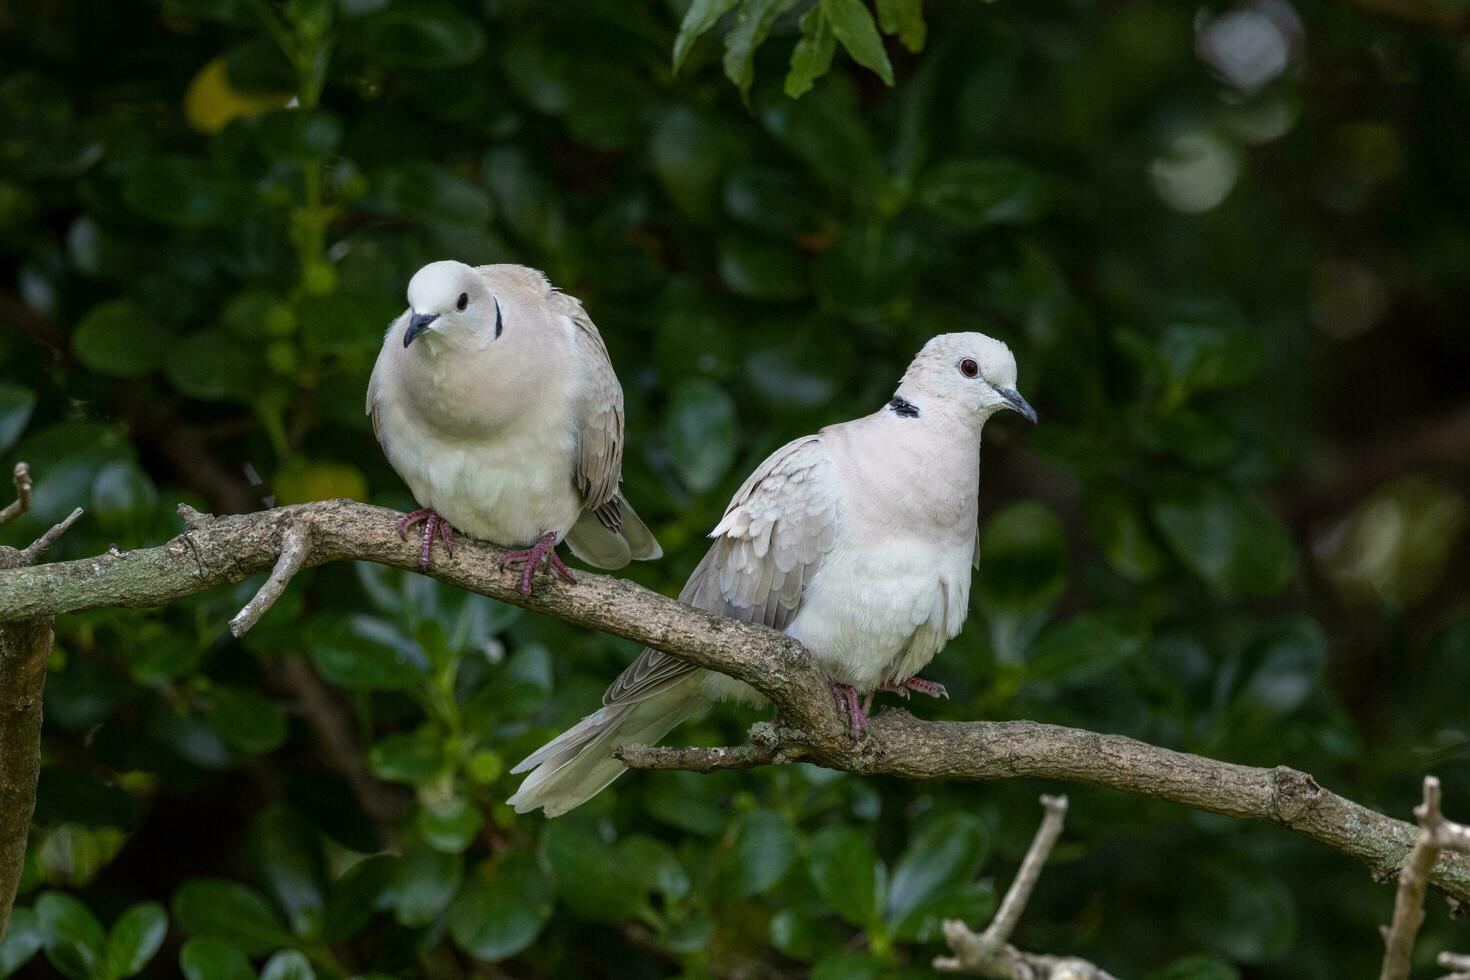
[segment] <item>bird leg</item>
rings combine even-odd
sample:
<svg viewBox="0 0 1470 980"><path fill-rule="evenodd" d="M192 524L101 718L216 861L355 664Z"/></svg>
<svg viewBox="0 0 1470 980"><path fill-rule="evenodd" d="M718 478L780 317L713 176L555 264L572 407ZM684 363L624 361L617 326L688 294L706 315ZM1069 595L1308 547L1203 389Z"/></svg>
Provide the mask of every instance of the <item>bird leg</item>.
<svg viewBox="0 0 1470 980"><path fill-rule="evenodd" d="M905 699L909 698L909 692L913 691L931 697L949 699L946 687L941 683L930 681L916 676L911 677L900 683L884 683L879 690L897 693Z"/></svg>
<svg viewBox="0 0 1470 980"><path fill-rule="evenodd" d="M572 572L561 560L555 550L557 536L556 532L548 531L543 534L531 548L505 553L502 562L504 566L525 562L520 582L520 589L523 596L529 598L532 591L532 580L535 572L544 560L555 573L568 582L574 582L575 578Z"/></svg>
<svg viewBox="0 0 1470 980"><path fill-rule="evenodd" d="M452 557L454 532L451 525L430 508L421 508L403 516L398 523L398 532L401 538L406 538L408 529L414 525L422 521L424 525L419 563L421 570L427 570L433 542L436 534L441 538L447 554Z"/></svg>
<svg viewBox="0 0 1470 980"><path fill-rule="evenodd" d="M833 682L831 689L838 706L845 711L849 720L852 739L858 741L866 731L868 726L868 719L864 704L860 703L856 689L851 685Z"/></svg>

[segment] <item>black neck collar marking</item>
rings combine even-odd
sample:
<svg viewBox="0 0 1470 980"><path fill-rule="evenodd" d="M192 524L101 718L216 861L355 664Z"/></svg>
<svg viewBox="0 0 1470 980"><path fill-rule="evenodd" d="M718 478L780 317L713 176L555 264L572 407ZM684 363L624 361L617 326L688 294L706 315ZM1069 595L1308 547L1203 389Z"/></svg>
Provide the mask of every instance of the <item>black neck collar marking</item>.
<svg viewBox="0 0 1470 980"><path fill-rule="evenodd" d="M888 404L888 408L901 418L916 418L920 416L920 411L918 407L899 395L895 395Z"/></svg>
<svg viewBox="0 0 1470 980"><path fill-rule="evenodd" d="M498 299L494 299L496 311L495 339L499 339L503 330L503 325L501 313L501 309L498 303Z"/></svg>

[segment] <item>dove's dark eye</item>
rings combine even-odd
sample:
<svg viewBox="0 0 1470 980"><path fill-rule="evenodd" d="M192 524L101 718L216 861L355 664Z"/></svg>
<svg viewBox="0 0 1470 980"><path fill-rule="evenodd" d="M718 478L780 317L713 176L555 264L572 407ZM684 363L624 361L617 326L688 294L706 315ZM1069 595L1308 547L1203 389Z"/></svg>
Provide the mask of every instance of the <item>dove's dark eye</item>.
<svg viewBox="0 0 1470 980"><path fill-rule="evenodd" d="M456 304L456 309L459 311L464 311L468 304L468 297L467 293L461 293L458 298Z"/></svg>
<svg viewBox="0 0 1470 980"><path fill-rule="evenodd" d="M967 378L975 378L979 372L978 364L974 359L966 358L960 362L959 367L960 372Z"/></svg>

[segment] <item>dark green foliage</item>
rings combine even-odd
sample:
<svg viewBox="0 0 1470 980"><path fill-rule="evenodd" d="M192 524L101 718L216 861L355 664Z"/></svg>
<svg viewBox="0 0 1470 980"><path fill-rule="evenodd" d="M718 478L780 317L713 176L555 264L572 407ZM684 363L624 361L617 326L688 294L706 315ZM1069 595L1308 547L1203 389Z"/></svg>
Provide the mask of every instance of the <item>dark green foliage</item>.
<svg viewBox="0 0 1470 980"><path fill-rule="evenodd" d="M342 495L409 507L361 412L368 371L413 270L436 258L530 263L584 302L605 336L627 394L626 489L668 553L625 574L675 595L744 474L785 440L883 406L916 348L942 331L980 329L1012 344L1040 427L998 417L986 431L980 562L968 628L927 671L953 698L909 705L925 718L1030 718L1113 732L1237 762L1304 767L1335 791L1406 817L1425 770L1443 777L1451 816L1470 816L1465 432L1470 255L1463 43L1329 3L1301 3L1306 47L1274 81L1240 92L1196 54L1195 9L1166 1L1057 5L904 0L498 0L125 0L6 4L0 49L0 464L28 461L37 480L33 512L0 533L21 544L80 504L89 514L53 551L60 559L159 542L177 533L176 502L221 512ZM106 610L61 619L46 694L45 764L23 890L0 954L0 976L270 978L469 974L477 960L513 976L926 976L946 917L986 922L1039 820L1038 792L1070 792L1070 821L1016 939L1027 949L1086 955L1118 975L1170 980L1371 976L1392 895L1347 859L1285 834L1114 793L1038 784L917 784L793 767L723 774L633 774L557 822L510 812L514 762L588 711L636 649L410 575L335 565L304 573L242 643L224 629L256 583L149 612ZM738 741L754 714L724 707L672 736L698 745ZM1420 954L1470 945L1433 902Z"/></svg>

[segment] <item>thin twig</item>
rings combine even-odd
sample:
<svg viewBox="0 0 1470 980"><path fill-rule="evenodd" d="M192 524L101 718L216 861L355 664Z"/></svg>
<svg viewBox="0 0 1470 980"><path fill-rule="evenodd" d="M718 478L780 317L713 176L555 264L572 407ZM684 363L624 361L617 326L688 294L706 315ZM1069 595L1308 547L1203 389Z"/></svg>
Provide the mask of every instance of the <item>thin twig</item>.
<svg viewBox="0 0 1470 980"><path fill-rule="evenodd" d="M1424 919L1424 900L1432 870L1442 850L1470 851L1470 829L1446 820L1441 809L1441 785L1433 775L1424 777L1423 801L1414 811L1420 827L1417 841L1398 878L1399 882L1392 923L1384 929L1385 953L1379 980L1408 980L1415 939ZM1445 963L1441 965L1456 967L1456 963Z"/></svg>
<svg viewBox="0 0 1470 980"><path fill-rule="evenodd" d="M253 597L229 623L230 632L238 639L257 623L283 593L290 581L302 567L309 553L310 541L310 527L305 521L288 525L283 535L279 557L269 577Z"/></svg>
<svg viewBox="0 0 1470 980"><path fill-rule="evenodd" d="M981 936L981 949L990 954L1009 941L1026 907L1063 826L1068 806L1068 797L1044 795L1039 799L1045 811L1043 819L1015 877L990 925Z"/></svg>
<svg viewBox="0 0 1470 980"><path fill-rule="evenodd" d="M15 500L0 510L0 527L27 512L30 508L33 488L32 480L29 473L28 464L24 462L19 462L14 466L13 479L16 495Z"/></svg>
<svg viewBox="0 0 1470 980"><path fill-rule="evenodd" d="M20 552L19 564L24 567L36 564L54 542L66 532L84 513L83 508L77 507L66 518L54 525L39 538Z"/></svg>
<svg viewBox="0 0 1470 980"><path fill-rule="evenodd" d="M936 957L932 966L942 972L969 973L1006 980L1115 980L1107 972L1081 958L1025 953L1008 942L1025 910L1047 860L1062 830L1068 805L1066 796L1042 795L1041 800L1045 813L1026 855L996 914L987 928L977 935L961 920L944 920L943 930L953 955Z"/></svg>

